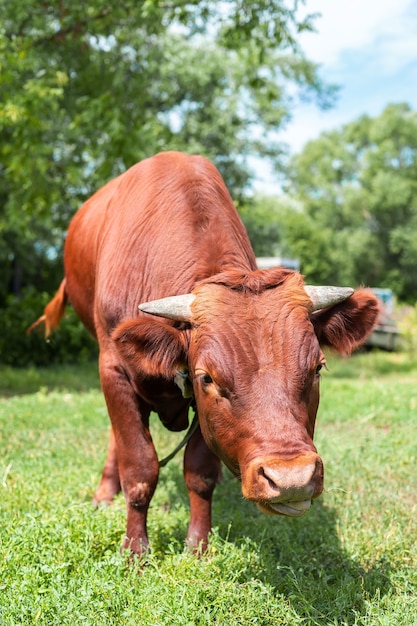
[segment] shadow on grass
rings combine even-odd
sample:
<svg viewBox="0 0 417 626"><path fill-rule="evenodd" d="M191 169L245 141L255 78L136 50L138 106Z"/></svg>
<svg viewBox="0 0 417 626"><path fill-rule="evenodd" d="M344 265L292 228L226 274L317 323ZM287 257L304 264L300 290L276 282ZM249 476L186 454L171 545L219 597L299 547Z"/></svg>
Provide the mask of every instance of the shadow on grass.
<svg viewBox="0 0 417 626"><path fill-rule="evenodd" d="M354 557L342 546L337 529L337 513L319 500L315 501L309 513L300 519L264 516L252 503L243 500L239 483L226 471L224 479L217 488L214 497L213 522L227 558L228 546L242 550L248 564L240 570L239 583L256 580L273 589L273 594L281 594L284 601L289 602L301 619L309 624L353 624L367 612L367 602L386 595L390 588L391 564L386 560L365 563ZM172 516L165 527L165 531L157 537L157 552L183 551L186 528L184 517L167 510L166 517ZM180 468L172 465L165 476L161 474L161 487L166 490L166 496L175 502L176 510L188 508L188 499Z"/></svg>
<svg viewBox="0 0 417 626"><path fill-rule="evenodd" d="M323 618L328 623L357 623L357 618L367 613L367 601L385 595L390 587L390 575L391 566L387 560L366 564L351 556L341 544L337 529L337 516L335 511L317 501L311 513L303 519L296 520L284 519L267 522L259 520L259 526L264 528L264 536L260 541L255 539L260 553L260 560L264 570L258 575L262 581L273 586L277 591L290 600L298 615L310 623L323 623Z"/></svg>

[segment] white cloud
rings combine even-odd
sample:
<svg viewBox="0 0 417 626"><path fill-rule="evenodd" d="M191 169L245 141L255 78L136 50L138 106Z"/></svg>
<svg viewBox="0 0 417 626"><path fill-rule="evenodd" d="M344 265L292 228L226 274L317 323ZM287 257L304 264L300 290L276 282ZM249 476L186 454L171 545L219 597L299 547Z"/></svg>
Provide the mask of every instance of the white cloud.
<svg viewBox="0 0 417 626"><path fill-rule="evenodd" d="M338 64L344 51L349 51L368 48L376 45L379 51L392 65L397 58L402 59L417 55L416 37L417 25L417 9L414 0L379 0L375 2L363 0L307 0L304 10L308 12L317 12L322 14L315 21L317 33L304 33L300 39L308 58L317 62L325 64L330 67Z"/></svg>
<svg viewBox="0 0 417 626"><path fill-rule="evenodd" d="M415 107L417 103L416 79L417 75L417 3L413 0L379 0L375 2L363 0L306 0L305 12L322 12L316 21L317 33L304 33L300 41L308 58L321 64L321 76L327 82L339 84L342 89L335 107L327 112L321 112L313 105L299 105L294 108L292 121L281 137L290 144L293 151L299 151L307 140L317 137L325 129L337 128L363 114L378 115L388 103L406 101Z"/></svg>
<svg viewBox="0 0 417 626"><path fill-rule="evenodd" d="M299 152L308 140L317 138L323 131L338 128L356 119L363 114L378 116L389 103L407 102L417 109L417 0L307 0L302 12L323 14L315 21L316 33L302 33L300 41L308 59L321 64L320 75L326 83L341 85L341 91L335 107L327 111L322 111L314 104L299 103L293 107L292 119L287 128L279 132L278 139L287 143L292 153ZM265 170L259 173L257 188L263 189L276 186L277 182L271 171Z"/></svg>

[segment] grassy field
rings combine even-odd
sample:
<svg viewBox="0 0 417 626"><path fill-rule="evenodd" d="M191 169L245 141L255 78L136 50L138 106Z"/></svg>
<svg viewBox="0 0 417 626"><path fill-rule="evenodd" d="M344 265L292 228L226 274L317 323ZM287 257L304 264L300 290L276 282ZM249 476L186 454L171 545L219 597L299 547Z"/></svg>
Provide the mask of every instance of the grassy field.
<svg viewBox="0 0 417 626"><path fill-rule="evenodd" d="M347 361L330 358L330 371L323 374L316 442L325 463L326 491L302 519L268 518L241 497L239 484L227 473L216 491L214 505L214 530L209 553L199 560L184 551L183 544L188 518L188 504L181 471L181 455L161 471L160 482L151 507L149 525L152 553L140 576L119 552L125 521L124 501L120 496L111 508L94 510L90 504L105 455L108 424L95 366L49 370L14 370L0 367L0 626L31 625L181 625L185 626L216 625L320 625L417 626L417 438L417 362L405 354L359 354ZM160 456L169 453L181 436L162 430L155 417L153 431Z"/></svg>

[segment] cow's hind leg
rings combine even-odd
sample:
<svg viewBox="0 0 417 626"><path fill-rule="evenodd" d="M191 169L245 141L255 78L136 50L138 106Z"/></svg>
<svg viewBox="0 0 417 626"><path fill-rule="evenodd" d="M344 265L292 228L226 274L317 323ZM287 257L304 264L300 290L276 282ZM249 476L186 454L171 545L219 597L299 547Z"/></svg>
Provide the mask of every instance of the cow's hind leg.
<svg viewBox="0 0 417 626"><path fill-rule="evenodd" d="M100 482L94 494L93 503L96 505L103 505L110 504L116 495L120 492L121 488L118 465L117 461L116 444L114 433L111 427L107 455Z"/></svg>
<svg viewBox="0 0 417 626"><path fill-rule="evenodd" d="M126 534L121 549L127 549L140 556L148 549L147 522L147 514L150 502L157 484L159 471L158 461L149 430L149 421L150 407L135 394L128 379L118 363L117 356L108 351L100 354L100 378L113 428L120 482L126 500L127 514Z"/></svg>
<svg viewBox="0 0 417 626"><path fill-rule="evenodd" d="M190 521L186 541L189 548L196 552L202 552L207 548L208 540L208 535L211 530L211 508L213 491L220 478L221 472L221 463L217 456L212 453L207 446L198 428L188 443L184 455L184 475L190 502Z"/></svg>

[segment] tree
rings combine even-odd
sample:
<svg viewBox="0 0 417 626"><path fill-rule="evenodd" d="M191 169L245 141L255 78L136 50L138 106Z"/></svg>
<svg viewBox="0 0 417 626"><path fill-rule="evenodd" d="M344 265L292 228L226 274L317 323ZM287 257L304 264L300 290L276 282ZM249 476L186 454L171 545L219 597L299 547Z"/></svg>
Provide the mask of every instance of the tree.
<svg viewBox="0 0 417 626"><path fill-rule="evenodd" d="M297 19L297 2L291 7L285 1L203 0L127 0L111 4L103 0L71 1L10 0L0 4L0 86L2 97L0 108L0 264L0 303L8 291L17 291L40 276L42 266L47 282L55 271L65 228L79 204L102 184L137 161L160 150L177 149L205 154L217 164L235 198L243 197L252 176L245 158L252 153L279 161L283 149L266 138L270 129L278 129L289 117L288 83L316 95L323 104L329 94L318 79L315 66L305 59L297 44L297 33L312 26L312 18Z"/></svg>
<svg viewBox="0 0 417 626"><path fill-rule="evenodd" d="M283 221L282 214L285 209L281 204L279 198L259 195L252 198L248 198L239 208L240 215L250 236L251 242L256 256L286 256L287 253L282 224Z"/></svg>
<svg viewBox="0 0 417 626"><path fill-rule="evenodd" d="M302 215L289 217L312 231L300 239L300 229L286 229L287 241L294 253L300 255L303 271L308 265L310 256L318 253L316 237L326 238L326 247L320 254L324 254L326 269L316 268L308 278L321 282L333 276L338 283L367 284L372 286L389 287L403 300L414 302L417 298L417 187L417 114L407 104L390 104L376 119L365 115L338 130L324 133L316 140L309 142L301 153L292 159L289 169L288 192L297 198L303 208Z"/></svg>

